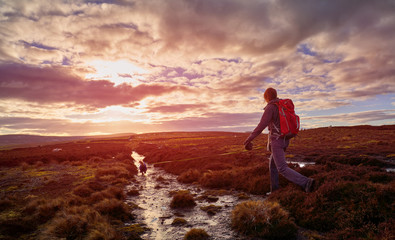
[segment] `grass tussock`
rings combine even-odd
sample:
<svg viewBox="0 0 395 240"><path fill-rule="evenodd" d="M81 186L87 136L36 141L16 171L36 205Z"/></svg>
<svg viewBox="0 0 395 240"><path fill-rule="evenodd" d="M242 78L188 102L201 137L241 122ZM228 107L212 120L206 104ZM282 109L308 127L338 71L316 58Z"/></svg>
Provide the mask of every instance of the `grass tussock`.
<svg viewBox="0 0 395 240"><path fill-rule="evenodd" d="M394 228L386 228L388 222L393 221L393 217L395 197L395 182L394 177L390 173L380 172L375 172L373 167L352 166L336 163L328 163L323 166L315 166L325 171L318 171L319 173L314 175L318 185L313 193L305 194L298 189L291 185L284 189L273 193L269 198L274 201L278 201L285 208L294 216L297 224L303 227L323 232L334 238L342 237L349 238L368 239L372 236L385 235L389 231L394 231Z"/></svg>
<svg viewBox="0 0 395 240"><path fill-rule="evenodd" d="M130 240L139 240L143 239L139 236L141 235L148 230L146 227L141 226L141 224L131 224L131 225L124 227L120 228L127 234L124 235L127 235L127 239Z"/></svg>
<svg viewBox="0 0 395 240"><path fill-rule="evenodd" d="M75 207L69 208L65 211L59 212L46 226L44 231L39 235L39 239L57 239L61 238L66 239L114 239L117 235L115 231L106 219L96 211L86 206Z"/></svg>
<svg viewBox="0 0 395 240"><path fill-rule="evenodd" d="M200 207L200 209L204 211L209 215L214 215L222 209L222 207L220 206L218 206L210 204L211 205L205 206Z"/></svg>
<svg viewBox="0 0 395 240"><path fill-rule="evenodd" d="M99 213L103 215L108 216L114 219L118 219L122 221L126 221L131 220L133 219L133 215L131 214L131 210L129 206L122 201L115 199L105 199L100 202L96 204L93 206Z"/></svg>
<svg viewBox="0 0 395 240"><path fill-rule="evenodd" d="M270 191L270 183L269 174L262 174L269 171L267 165L260 164L255 166L249 167L241 167L227 170L213 171L209 171L203 174L199 181L200 184L204 186L209 188L222 189L235 189L255 194L263 194Z"/></svg>
<svg viewBox="0 0 395 240"><path fill-rule="evenodd" d="M180 175L177 179L179 181L183 183L189 183L198 182L198 181L201 176L201 172L196 169L188 169L188 170Z"/></svg>
<svg viewBox="0 0 395 240"><path fill-rule="evenodd" d="M131 208L124 201L126 197L123 189L132 180L138 169L133 165L130 156L130 149L109 144L110 148L104 143L90 145L89 149L85 143L74 143L58 146L64 150L54 153L52 150L54 146L12 150L0 152L0 182L7 184L0 186L1 192L5 194L4 199L0 200L0 238L9 239L114 239L139 239L139 236L122 230L119 226L123 226L123 222L131 221L134 217ZM13 161L3 160L2 156L10 157ZM13 185L7 183L12 181Z"/></svg>
<svg viewBox="0 0 395 240"><path fill-rule="evenodd" d="M187 224L187 221L183 218L175 218L171 224L172 225L177 226L181 226Z"/></svg>
<svg viewBox="0 0 395 240"><path fill-rule="evenodd" d="M287 211L282 208L278 203L274 202L250 201L246 201L236 206L232 212L232 227L239 232L249 236L270 239L292 239L296 237L297 231L297 227L293 220L289 215Z"/></svg>
<svg viewBox="0 0 395 240"><path fill-rule="evenodd" d="M189 230L185 235L183 239L186 240L208 240L210 237L208 233L203 229L198 228L194 228L190 230Z"/></svg>
<svg viewBox="0 0 395 240"><path fill-rule="evenodd" d="M94 194L94 190L92 190L89 186L83 185L77 187L73 190L73 194L74 194L80 197L85 198L90 197L93 192Z"/></svg>
<svg viewBox="0 0 395 240"><path fill-rule="evenodd" d="M188 208L196 206L196 203L192 194L187 191L182 191L182 190L173 194L173 197L171 201L170 206L172 208Z"/></svg>

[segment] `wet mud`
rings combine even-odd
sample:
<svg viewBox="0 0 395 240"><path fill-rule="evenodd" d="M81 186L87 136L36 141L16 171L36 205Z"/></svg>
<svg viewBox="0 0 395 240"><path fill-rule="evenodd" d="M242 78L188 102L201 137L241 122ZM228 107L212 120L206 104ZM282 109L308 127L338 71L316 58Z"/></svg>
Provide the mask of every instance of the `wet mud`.
<svg viewBox="0 0 395 240"><path fill-rule="evenodd" d="M222 194L208 195L211 192L207 189L203 189L198 186L191 184L184 184L177 181L175 175L170 174L159 168L151 166L149 166L146 175L139 174L136 178L136 181L126 187L126 191L134 190L138 190L139 194L135 196L128 196L127 201L130 204L136 204L139 208L133 211L137 216L136 222L141 224L148 229L141 237L144 239L182 239L187 232L193 228L199 228L203 229L210 235L211 239L249 239L244 236L241 236L231 229L231 213L234 207L241 202L248 200L239 198L240 192L234 191L222 192ZM172 197L169 193L180 190L189 190L193 196L197 205L191 208L177 209L170 208ZM135 159L136 166L138 166L138 161L144 158L133 151L132 157ZM186 223L178 225L173 223L175 219L181 219L185 219ZM248 196L253 200L263 200L263 196ZM214 204L215 211L207 211L206 207Z"/></svg>

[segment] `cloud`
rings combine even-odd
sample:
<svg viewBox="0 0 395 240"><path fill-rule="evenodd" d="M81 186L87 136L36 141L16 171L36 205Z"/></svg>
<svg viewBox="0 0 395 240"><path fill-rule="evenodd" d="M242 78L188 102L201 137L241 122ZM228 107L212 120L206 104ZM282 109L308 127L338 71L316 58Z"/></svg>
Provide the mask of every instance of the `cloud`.
<svg viewBox="0 0 395 240"><path fill-rule="evenodd" d="M118 121L96 122L87 121L83 122L75 122L65 119L19 118L8 118L0 117L0 131L4 133L34 134L47 135L49 133L52 135L68 135L72 136L79 135L107 134L112 133L125 133L129 132L134 133L148 132L167 131L159 124L152 124L154 123L147 124L139 122L135 122L124 120Z"/></svg>
<svg viewBox="0 0 395 240"><path fill-rule="evenodd" d="M125 120L116 121L98 122L87 121L81 122L76 122L66 119L52 119L20 117L0 117L0 131L6 133L41 134L45 135L48 133L62 135L86 135L112 133L119 133L132 132L136 133L147 132L172 131L211 131L221 129L225 131L239 130L248 131L253 130L259 121L262 113L240 114L208 113L201 117L190 117L177 120L169 120L171 121L162 120L150 123L136 122ZM226 124L222 123L226 120ZM219 123L221 127L218 128Z"/></svg>
<svg viewBox="0 0 395 240"><path fill-rule="evenodd" d="M184 87L174 86L168 86L157 84L142 84L135 87L125 84L116 86L111 82L102 80L98 81L86 81L78 77L67 72L69 69L65 68L55 67L37 68L24 65L11 64L3 65L0 65L0 75L2 76L0 82L0 99L19 99L32 102L43 103L54 103L67 102L101 108L113 105L129 105L141 100L149 96L157 96L175 91L179 91L188 90Z"/></svg>
<svg viewBox="0 0 395 240"><path fill-rule="evenodd" d="M173 105L163 105L152 107L148 107L148 108L147 112L156 113L154 112L161 113L166 113L164 114L173 113L184 113L188 111L193 111L200 110L206 108L207 108L207 104L175 104Z"/></svg>
<svg viewBox="0 0 395 240"><path fill-rule="evenodd" d="M259 122L262 113L225 113L213 112L204 114L198 117L187 117L179 120L163 121L160 123L168 129L181 129L191 131L205 131L222 129L225 131L232 131L232 129L238 129L238 131L252 131Z"/></svg>
<svg viewBox="0 0 395 240"><path fill-rule="evenodd" d="M335 113L344 106L361 106L364 101L387 94L392 96L395 92L395 46L392 41L395 37L395 5L394 1L342 0L325 1L309 0L215 0L172 0L164 1L128 0L84 0L72 2L53 0L50 5L38 0L26 1L10 1L0 0L0 100L0 109L6 109L2 116L27 117L33 119L49 118L82 121L90 117L104 119L113 113L103 114L101 110L109 106L121 106L149 122L156 121L160 126L175 129L182 126L189 129L196 125L205 129L224 128L235 129L245 123L248 114L253 114L262 108L262 93L269 86L276 88L280 97L292 98L302 115L318 115L328 109ZM116 69L108 63L127 62L147 71L140 74L127 67L121 67L111 74L90 78L88 74L95 74L95 66L91 63L98 60L103 61L105 67ZM129 84L114 85L115 79ZM388 108L389 104L377 103L379 107ZM12 101L19 106L7 106ZM101 127L92 121L92 126Z"/></svg>
<svg viewBox="0 0 395 240"><path fill-rule="evenodd" d="M391 120L389 121L393 124L395 124L395 110L374 110L372 111L368 111L348 113L328 115L326 116L315 116L303 117L303 120L313 120L331 122L347 122L355 124L365 124L377 121L382 121Z"/></svg>

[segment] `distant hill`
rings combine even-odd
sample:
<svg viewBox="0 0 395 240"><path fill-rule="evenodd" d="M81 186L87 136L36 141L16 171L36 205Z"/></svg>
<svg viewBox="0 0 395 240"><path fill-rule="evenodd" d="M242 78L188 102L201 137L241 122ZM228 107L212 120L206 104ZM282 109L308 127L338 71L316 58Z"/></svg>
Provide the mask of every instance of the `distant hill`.
<svg viewBox="0 0 395 240"><path fill-rule="evenodd" d="M81 139L85 137L80 136L63 137L57 136L49 136L29 135L0 135L0 146L11 145L27 144L38 143L59 142L64 141L71 141Z"/></svg>
<svg viewBox="0 0 395 240"><path fill-rule="evenodd" d="M134 135L134 133L121 133L117 134L108 135L86 136L51 136L29 135L18 134L12 135L0 135L0 149L11 148L25 145L32 146L42 144L72 141L84 139L109 138L116 137L120 137Z"/></svg>

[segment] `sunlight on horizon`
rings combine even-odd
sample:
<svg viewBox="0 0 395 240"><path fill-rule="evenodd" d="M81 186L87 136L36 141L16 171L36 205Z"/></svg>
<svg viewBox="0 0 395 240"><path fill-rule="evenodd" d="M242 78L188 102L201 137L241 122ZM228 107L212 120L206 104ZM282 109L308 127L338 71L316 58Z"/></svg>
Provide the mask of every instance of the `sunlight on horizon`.
<svg viewBox="0 0 395 240"><path fill-rule="evenodd" d="M131 63L130 61L126 60L111 61L99 60L87 61L87 65L95 69L95 73L90 73L85 75L85 79L96 80L108 80L112 82L116 85L119 85L123 83L127 83L133 85L139 85L139 80L143 80L145 79L143 75L148 73L148 71Z"/></svg>

